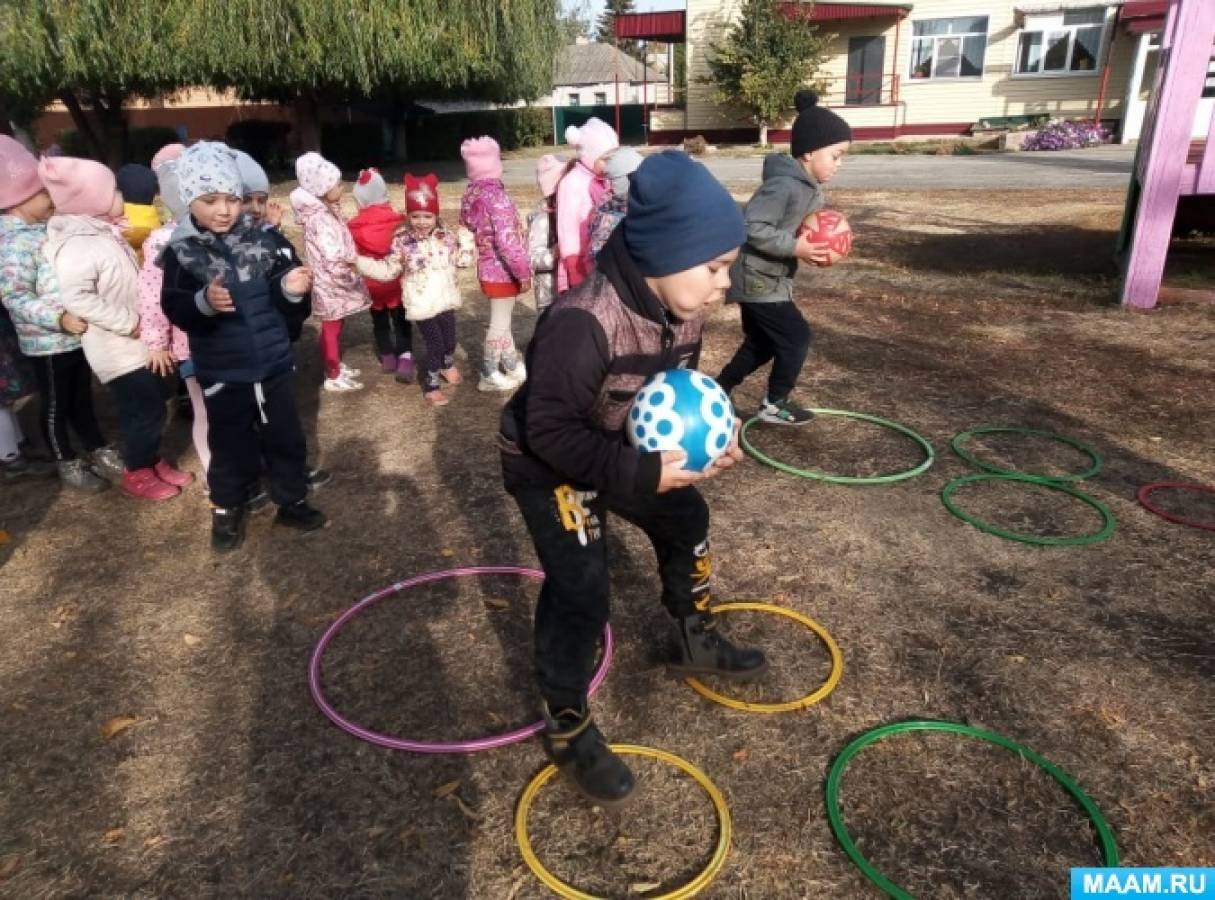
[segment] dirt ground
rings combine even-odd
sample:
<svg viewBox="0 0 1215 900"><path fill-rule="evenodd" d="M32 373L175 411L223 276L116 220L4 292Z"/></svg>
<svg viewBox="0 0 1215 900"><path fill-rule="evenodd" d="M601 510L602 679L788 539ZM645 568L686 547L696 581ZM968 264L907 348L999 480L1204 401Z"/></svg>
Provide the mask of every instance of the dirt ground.
<svg viewBox="0 0 1215 900"><path fill-rule="evenodd" d="M1215 535L1166 523L1135 504L1136 486L1161 479L1215 483L1215 306L1178 306L1139 316L1108 305L1116 287L1110 252L1122 198L1106 193L834 193L858 234L848 263L800 277L800 300L816 336L797 396L818 407L863 411L903 422L930 440L939 458L924 476L886 487L841 487L785 475L751 461L704 486L713 514L718 598L784 603L824 624L843 650L843 680L827 700L803 712L766 717L717 708L665 674L658 660L666 627L645 537L614 521L616 662L594 707L609 738L671 750L702 768L726 794L735 828L727 864L702 896L718 898L868 897L875 893L837 846L828 828L822 787L831 761L853 737L879 724L921 716L973 723L1028 745L1073 775L1108 817L1126 864L1215 866L1215 588ZM519 516L502 487L492 438L502 400L465 384L443 411L374 370L369 321L349 329L348 359L363 367L367 389L356 395L322 395L313 330L300 344L299 392L315 455L336 477L315 499L333 521L324 533L298 538L256 517L240 554L216 558L207 547L208 505L197 488L163 506L59 492L51 483L0 487L0 609L5 635L0 645L0 894L7 896L532 898L549 895L523 866L511 831L516 800L543 760L536 742L471 756L422 756L376 748L339 731L315 709L306 686L309 653L328 624L358 597L411 575L459 565L536 562ZM1099 865L1098 845L1080 812L1048 777L1010 753L957 737L895 737L859 755L843 779L843 815L861 849L893 880L923 897L1065 897L1070 866ZM389 598L349 624L325 655L323 685L337 708L370 727L422 740L473 737L534 719L529 620L536 583L500 577L442 583ZM983 424L1021 424L1085 440L1105 457L1105 471L1082 486L1117 516L1114 538L1089 548L1036 548L985 535L949 515L937 495L947 480L971 471L947 449L956 431ZM637 800L616 819L579 803L560 783L544 789L530 819L533 845L556 874L607 897L642 896L685 881L707 862L716 834L711 805L691 780L644 760ZM791 464L851 474L895 471L920 461L911 442L865 423L825 417L803 430L755 429L756 445ZM738 612L726 627L768 648L774 669L750 699L788 699L811 691L827 677L827 653L816 639L787 620ZM1083 504L1051 492L998 483L960 492L965 508L1002 525L1051 535L1093 530L1100 522ZM1085 466L1083 454L1042 440L1003 438L975 441L974 449L1009 465L1063 471ZM739 340L736 308L712 312L702 368L716 374ZM468 281L459 337L473 371L487 312ZM1176 277L1211 284L1210 248L1193 242L1179 253ZM185 422L172 422L166 447L196 470ZM1215 519L1211 498L1160 497L1196 518ZM745 409L764 391L754 377L738 393ZM515 318L520 342L532 332L530 307ZM458 202L458 187L443 185L445 206Z"/></svg>

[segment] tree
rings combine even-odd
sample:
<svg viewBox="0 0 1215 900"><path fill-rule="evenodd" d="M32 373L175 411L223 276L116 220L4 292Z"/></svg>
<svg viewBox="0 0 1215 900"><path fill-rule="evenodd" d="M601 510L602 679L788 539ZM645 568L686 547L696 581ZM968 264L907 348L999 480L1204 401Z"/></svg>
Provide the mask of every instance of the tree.
<svg viewBox="0 0 1215 900"><path fill-rule="evenodd" d="M114 166L122 162L128 133L122 104L131 96L155 96L187 85L187 56L171 37L174 30L163 28L164 21L173 21L185 4L182 0L124 0L120 7L107 0L6 0L0 7L0 105L29 114L57 99L65 105L90 154Z"/></svg>
<svg viewBox="0 0 1215 900"><path fill-rule="evenodd" d="M199 74L214 85L236 89L242 96L292 102L295 106L299 149L319 148L319 109L322 104L371 99L398 105L417 96L474 98L503 102L534 99L552 91L553 69L560 40L557 25L558 0L459 0L416 0L410 3L387 3L382 0L255 0L242 3L195 3L179 26L183 32L204 36L205 52L196 54Z"/></svg>
<svg viewBox="0 0 1215 900"><path fill-rule="evenodd" d="M631 39L622 39L617 42L615 35L615 20L617 15L626 14L634 12L634 0L606 0L604 7L597 21L596 30L596 40L602 43L612 44L617 43L620 50L640 60L643 58L639 41Z"/></svg>
<svg viewBox="0 0 1215 900"><path fill-rule="evenodd" d="M319 148L319 105L365 99L393 102L424 95L511 101L535 98L551 91L557 46L557 0L412 0L408 4L369 0L55 0L1 0L0 5L0 106L19 109L22 103L40 108L57 98L64 102L93 155L112 164L122 161L126 130L123 102L133 97L155 97L188 86L234 89L243 96L294 102L304 149Z"/></svg>
<svg viewBox="0 0 1215 900"><path fill-rule="evenodd" d="M712 86L714 101L744 108L760 129L760 143L766 146L769 126L784 117L792 106L796 91L811 82L827 55L829 36L820 33L808 22L812 4L796 4L796 9L790 13L790 5L776 0L743 0L739 18L721 42L712 42L707 60L709 75L699 80Z"/></svg>
<svg viewBox="0 0 1215 900"><path fill-rule="evenodd" d="M592 19L589 7L589 0L580 0L576 3L564 3L558 19L558 27L563 47L575 44L579 38L589 38L592 31Z"/></svg>

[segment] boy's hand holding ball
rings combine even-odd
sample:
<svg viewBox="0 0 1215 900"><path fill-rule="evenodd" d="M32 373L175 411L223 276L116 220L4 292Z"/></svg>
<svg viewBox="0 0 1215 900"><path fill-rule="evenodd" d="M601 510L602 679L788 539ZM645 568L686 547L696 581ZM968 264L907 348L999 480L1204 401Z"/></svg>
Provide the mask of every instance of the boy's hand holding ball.
<svg viewBox="0 0 1215 900"><path fill-rule="evenodd" d="M830 266L833 262L830 244L823 242L812 242L808 240L805 232L798 238L795 248L795 255L799 260L819 266Z"/></svg>

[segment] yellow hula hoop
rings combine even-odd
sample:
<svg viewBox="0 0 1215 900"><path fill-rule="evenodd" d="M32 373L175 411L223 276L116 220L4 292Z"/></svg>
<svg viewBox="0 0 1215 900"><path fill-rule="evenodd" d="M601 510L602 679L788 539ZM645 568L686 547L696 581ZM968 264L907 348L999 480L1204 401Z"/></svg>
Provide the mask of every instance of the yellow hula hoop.
<svg viewBox="0 0 1215 900"><path fill-rule="evenodd" d="M610 747L618 754L648 757L671 764L691 777L709 797L715 809L719 824L718 840L710 861L696 877L684 885L664 894L654 896L649 900L686 900L695 896L709 884L722 868L728 855L732 832L731 816L723 795L702 771L688 761L665 751L635 745L614 744ZM568 900L601 900L595 896L584 892L558 879L540 862L533 849L528 835L527 820L533 802L539 791L559 773L555 766L549 765L534 777L521 796L515 813L515 834L518 847L526 864L541 882L559 896Z"/></svg>
<svg viewBox="0 0 1215 900"><path fill-rule="evenodd" d="M822 686L804 697L792 701L776 703L750 703L726 696L711 689L693 677L684 679L698 694L718 704L741 711L769 714L794 711L806 708L824 699L834 690L842 676L843 662L841 651L833 638L821 625L801 613L769 603L755 602L730 602L711 607L714 613L737 611L751 611L766 612L785 617L800 623L819 637L829 651L832 666L830 675Z"/></svg>

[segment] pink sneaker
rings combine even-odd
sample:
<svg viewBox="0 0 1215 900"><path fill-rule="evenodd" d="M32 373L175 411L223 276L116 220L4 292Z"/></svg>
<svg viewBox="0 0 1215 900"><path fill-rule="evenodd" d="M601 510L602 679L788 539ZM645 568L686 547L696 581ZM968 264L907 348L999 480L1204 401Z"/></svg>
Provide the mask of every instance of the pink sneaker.
<svg viewBox="0 0 1215 900"><path fill-rule="evenodd" d="M196 477L192 474L178 469L164 460L159 460L152 469L158 478L165 483L178 488L183 488L193 483Z"/></svg>
<svg viewBox="0 0 1215 900"><path fill-rule="evenodd" d="M386 374L395 374L397 371L397 357L391 353L386 354L380 354L381 366L381 371Z"/></svg>
<svg viewBox="0 0 1215 900"><path fill-rule="evenodd" d="M424 399L433 406L438 407L444 406L449 403L449 399L443 394L441 390L435 390L424 393Z"/></svg>
<svg viewBox="0 0 1215 900"><path fill-rule="evenodd" d="M452 385L458 385L463 381L462 376L459 370L455 365L440 371L440 376L448 383Z"/></svg>
<svg viewBox="0 0 1215 900"><path fill-rule="evenodd" d="M179 495L180 489L161 480L152 466L137 470L124 470L121 481L121 490L127 495L134 498L155 501L162 501L170 499Z"/></svg>

